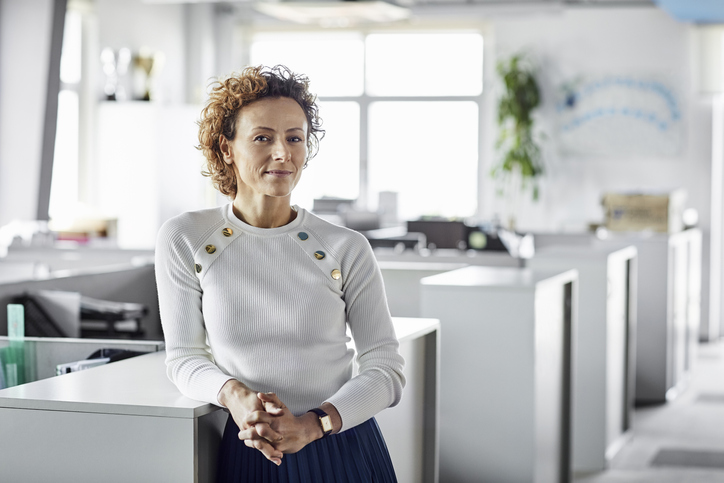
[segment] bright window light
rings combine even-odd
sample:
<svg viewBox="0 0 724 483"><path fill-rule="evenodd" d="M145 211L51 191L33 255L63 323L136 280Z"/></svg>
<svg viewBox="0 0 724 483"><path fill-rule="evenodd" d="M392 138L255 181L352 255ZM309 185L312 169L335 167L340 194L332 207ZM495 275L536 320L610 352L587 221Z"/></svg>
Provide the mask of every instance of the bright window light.
<svg viewBox="0 0 724 483"><path fill-rule="evenodd" d="M60 71L61 82L71 84L80 82L81 78L81 63L82 51L81 44L82 36L81 15L79 12L68 10L66 13L63 37Z"/></svg>
<svg viewBox="0 0 724 483"><path fill-rule="evenodd" d="M250 49L250 64L274 65L280 63L309 76L312 89L321 99L321 114L327 134L321 144L318 156L310 162L292 196L292 202L308 209L313 207L313 199L325 196L369 200L371 205L365 208L374 210L380 192L396 192L398 202L398 220L412 219L427 215L464 218L475 215L477 206L479 143L479 106L482 90L483 37L478 33L369 33L325 32L313 34L279 32L255 34Z"/></svg>
<svg viewBox="0 0 724 483"><path fill-rule="evenodd" d="M398 215L400 219L415 219L424 215L455 217L473 216L476 208L478 147L478 105L472 101L452 101L448 102L375 102L370 105L369 116L369 183L371 192L392 191L398 192Z"/></svg>
<svg viewBox="0 0 724 483"><path fill-rule="evenodd" d="M76 92L68 90L63 90L59 93L58 102L58 120L56 136L49 209L49 216L54 219L72 216L75 212L78 199L78 181L79 177L78 166L79 134L79 98Z"/></svg>
<svg viewBox="0 0 724 483"><path fill-rule="evenodd" d="M372 96L474 96L482 93L483 38L480 34L468 33L460 33L454 34L440 33L393 34L377 33L366 36L366 93Z"/></svg>
<svg viewBox="0 0 724 483"><path fill-rule="evenodd" d="M256 36L251 47L250 58L251 64L271 66L279 64L285 65L293 71L307 75L310 80L310 88L317 96L357 96L363 94L364 43L360 34L315 35L311 34L276 34Z"/></svg>
<svg viewBox="0 0 724 483"><path fill-rule="evenodd" d="M79 138L80 86L82 71L82 16L80 12L70 9L66 12L61 55L60 70L61 89L58 95L58 110L49 206L49 216L55 221L61 220L65 222L72 220L78 209L79 193Z"/></svg>
<svg viewBox="0 0 724 483"><path fill-rule="evenodd" d="M359 152L360 140L359 135L360 111L359 104L355 102L320 102L320 115L323 120L323 127L326 131L325 137L321 142L318 154L309 163L292 195L292 202L300 206L312 210L313 200L324 196L356 199L359 194Z"/></svg>

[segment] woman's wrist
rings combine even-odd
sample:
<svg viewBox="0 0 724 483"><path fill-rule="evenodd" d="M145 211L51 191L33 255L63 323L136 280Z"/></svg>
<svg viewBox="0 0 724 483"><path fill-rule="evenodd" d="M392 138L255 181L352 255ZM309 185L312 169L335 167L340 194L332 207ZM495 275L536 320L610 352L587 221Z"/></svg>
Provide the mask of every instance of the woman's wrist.
<svg viewBox="0 0 724 483"><path fill-rule="evenodd" d="M229 379L222 387L219 392L217 398L219 402L222 406L227 407L229 402L235 399L241 399L246 397L252 392L249 388L239 381L235 379Z"/></svg>
<svg viewBox="0 0 724 483"><path fill-rule="evenodd" d="M322 438L324 435L318 416L312 412L308 412L300 416L300 419L302 419L303 427L305 428L305 432L307 444Z"/></svg>
<svg viewBox="0 0 724 483"><path fill-rule="evenodd" d="M310 436L309 443L325 436L325 431L320 416L311 410L300 417L305 418L309 418L305 422L306 433ZM319 407L330 419L333 428L329 434L334 434L340 431L342 424L341 418L337 410L331 403L325 402Z"/></svg>

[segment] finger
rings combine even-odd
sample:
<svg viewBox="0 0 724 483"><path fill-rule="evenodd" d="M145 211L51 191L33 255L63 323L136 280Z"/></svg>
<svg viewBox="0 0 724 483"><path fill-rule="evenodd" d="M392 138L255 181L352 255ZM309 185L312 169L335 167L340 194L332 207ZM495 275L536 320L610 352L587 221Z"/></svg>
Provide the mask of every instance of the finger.
<svg viewBox="0 0 724 483"><path fill-rule="evenodd" d="M267 442L263 440L258 439L252 440L253 439L248 439L243 441L247 447L259 450L267 459L277 465L277 466L281 465L283 454L282 452L277 450L271 445Z"/></svg>
<svg viewBox="0 0 724 483"><path fill-rule="evenodd" d="M263 423L260 423L240 431L239 430L238 437L241 440L249 440L262 438L272 443L277 443L283 440L283 436L268 425Z"/></svg>
<svg viewBox="0 0 724 483"><path fill-rule="evenodd" d="M256 432L254 427L253 426L246 429L244 429L240 431L239 430L238 437L240 440L249 440L253 439L258 436Z"/></svg>
<svg viewBox="0 0 724 483"><path fill-rule="evenodd" d="M264 405L265 411L275 414L280 414L286 407L274 392L264 393L261 392L256 395Z"/></svg>
<svg viewBox="0 0 724 483"><path fill-rule="evenodd" d="M278 432L276 430L272 429L270 425L265 423L259 423L254 426L257 434L268 441L272 443L276 443L283 440L283 436Z"/></svg>
<svg viewBox="0 0 724 483"><path fill-rule="evenodd" d="M274 420L275 416L265 411L254 411L247 414L243 420L244 424L251 426L256 425L262 423L267 424L271 424Z"/></svg>

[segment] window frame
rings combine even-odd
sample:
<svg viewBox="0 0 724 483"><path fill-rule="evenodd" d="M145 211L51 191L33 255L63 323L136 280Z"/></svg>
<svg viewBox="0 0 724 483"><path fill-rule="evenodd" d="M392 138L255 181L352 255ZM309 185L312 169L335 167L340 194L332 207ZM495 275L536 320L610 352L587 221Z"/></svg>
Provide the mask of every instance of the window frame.
<svg viewBox="0 0 724 483"><path fill-rule="evenodd" d="M371 199L369 173L369 106L375 102L446 102L469 101L476 103L478 108L478 130L477 183L476 204L473 217L479 217L481 209L481 173L484 169L482 159L487 138L484 133L484 126L488 125L485 118L487 113L486 94L486 79L489 74L486 63L487 51L487 36L483 25L423 25L407 28L396 26L379 26L362 28L326 29L322 32L308 26L273 25L261 26L244 25L244 38L248 40L244 44L243 59L250 59L251 46L258 34L266 35L278 32L285 35L293 34L318 36L326 34L353 32L360 35L363 43L370 34L419 34L472 33L480 35L483 41L483 61L481 65L483 84L479 95L467 95L445 96L441 95L427 96L372 96L367 93L366 76L363 80L363 93L358 96L318 96L319 102L355 102L359 104L360 111L359 154L359 194L357 200L357 208L367 211L374 204ZM367 72L365 63L363 74Z"/></svg>

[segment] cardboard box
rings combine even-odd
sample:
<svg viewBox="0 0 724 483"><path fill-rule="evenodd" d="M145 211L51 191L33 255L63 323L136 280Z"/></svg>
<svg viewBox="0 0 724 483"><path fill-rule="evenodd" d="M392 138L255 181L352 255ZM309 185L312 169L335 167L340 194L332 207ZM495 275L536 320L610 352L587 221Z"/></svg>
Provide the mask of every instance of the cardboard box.
<svg viewBox="0 0 724 483"><path fill-rule="evenodd" d="M649 230L657 232L672 233L682 231L684 226L682 216L687 196L686 190L678 189L663 193L642 192L616 193L610 192L603 195L602 202L605 212L605 225L607 229L614 231L638 231Z"/></svg>

